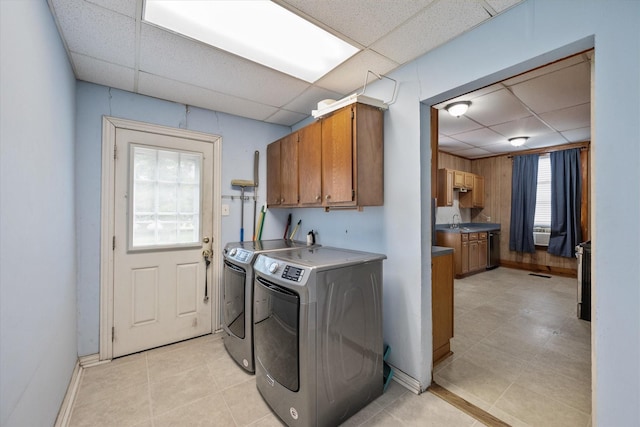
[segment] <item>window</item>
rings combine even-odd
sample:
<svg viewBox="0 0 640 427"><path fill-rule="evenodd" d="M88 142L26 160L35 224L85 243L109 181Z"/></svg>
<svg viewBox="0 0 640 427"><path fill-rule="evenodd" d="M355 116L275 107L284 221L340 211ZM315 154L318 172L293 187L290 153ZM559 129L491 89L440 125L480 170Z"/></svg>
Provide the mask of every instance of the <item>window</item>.
<svg viewBox="0 0 640 427"><path fill-rule="evenodd" d="M543 231L538 229L541 228L550 229L551 225L551 174L550 155L547 153L539 155L536 202L534 225L534 230Z"/></svg>
<svg viewBox="0 0 640 427"><path fill-rule="evenodd" d="M200 154L156 149L140 146L132 146L132 194L130 212L130 247L138 249L156 247L178 246L188 244L198 244L200 240L200 187L202 158Z"/></svg>

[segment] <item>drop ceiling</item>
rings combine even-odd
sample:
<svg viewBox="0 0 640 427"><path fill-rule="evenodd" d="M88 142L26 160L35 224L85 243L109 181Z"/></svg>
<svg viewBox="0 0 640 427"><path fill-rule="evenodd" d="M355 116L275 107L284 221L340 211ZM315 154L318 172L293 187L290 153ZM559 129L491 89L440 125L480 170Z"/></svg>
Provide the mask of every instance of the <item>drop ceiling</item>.
<svg viewBox="0 0 640 427"><path fill-rule="evenodd" d="M439 111L439 150L469 159L474 159L496 155L590 140L590 114L591 60L593 51L588 51L447 101L435 106ZM471 105L465 115L457 118L450 115L443 107L456 101L470 101ZM512 147L507 139L519 136L529 136L524 146Z"/></svg>
<svg viewBox="0 0 640 427"><path fill-rule="evenodd" d="M319 101L326 99L340 99L362 89L368 70L384 75L503 12L522 0L470 0L466 1L428 0L275 0L279 4L361 49L358 53L312 84L300 80L226 52L152 25L142 21L143 0L48 0L77 79L127 91L276 124L291 126L309 117ZM471 138L451 134L452 143L472 143Z"/></svg>

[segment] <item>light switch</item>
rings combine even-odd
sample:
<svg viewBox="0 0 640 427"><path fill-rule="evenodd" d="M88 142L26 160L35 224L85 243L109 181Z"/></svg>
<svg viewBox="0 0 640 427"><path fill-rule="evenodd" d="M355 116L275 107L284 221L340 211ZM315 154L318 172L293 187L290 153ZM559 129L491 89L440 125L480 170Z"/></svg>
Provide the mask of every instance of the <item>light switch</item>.
<svg viewBox="0 0 640 427"><path fill-rule="evenodd" d="M227 204L222 204L222 216L229 216L230 212L229 205Z"/></svg>

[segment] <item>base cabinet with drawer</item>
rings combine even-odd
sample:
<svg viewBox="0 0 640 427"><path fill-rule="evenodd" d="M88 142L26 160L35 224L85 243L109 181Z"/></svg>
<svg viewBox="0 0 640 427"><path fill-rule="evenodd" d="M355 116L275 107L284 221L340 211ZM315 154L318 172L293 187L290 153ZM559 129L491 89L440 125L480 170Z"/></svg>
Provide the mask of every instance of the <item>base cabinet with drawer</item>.
<svg viewBox="0 0 640 427"><path fill-rule="evenodd" d="M470 274L486 270L487 262L487 232L448 232L438 231L436 238L437 245L454 248L454 254L455 276L458 278Z"/></svg>

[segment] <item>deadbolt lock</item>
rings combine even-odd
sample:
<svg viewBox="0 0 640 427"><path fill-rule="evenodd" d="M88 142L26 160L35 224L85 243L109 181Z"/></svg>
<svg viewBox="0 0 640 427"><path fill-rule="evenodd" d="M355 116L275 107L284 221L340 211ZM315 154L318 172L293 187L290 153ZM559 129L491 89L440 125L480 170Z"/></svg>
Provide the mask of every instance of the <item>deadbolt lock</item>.
<svg viewBox="0 0 640 427"><path fill-rule="evenodd" d="M205 243L205 244L210 242L210 238L208 237L204 237L203 239L203 243Z"/></svg>

